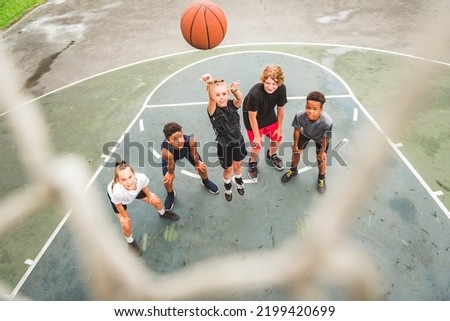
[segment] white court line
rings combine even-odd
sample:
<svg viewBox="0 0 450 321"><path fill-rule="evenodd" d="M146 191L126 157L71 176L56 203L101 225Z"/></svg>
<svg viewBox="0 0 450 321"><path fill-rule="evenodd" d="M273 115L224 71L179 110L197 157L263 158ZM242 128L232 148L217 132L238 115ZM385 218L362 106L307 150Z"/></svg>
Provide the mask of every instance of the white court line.
<svg viewBox="0 0 450 321"><path fill-rule="evenodd" d="M444 195L444 194L442 190L437 190L439 191L435 191L434 193L436 196L440 196Z"/></svg>
<svg viewBox="0 0 450 321"><path fill-rule="evenodd" d="M104 163L100 165L87 184L84 190L83 195L89 189L97 178L107 162L115 152L122 142L126 133L128 133L142 114L145 109L150 106L148 103L151 98L158 89L169 80L179 73L193 66L215 58L237 54L250 53L258 52L289 56L306 61L325 70L337 78L349 92L349 96L357 103L359 107L377 129L386 139L406 165L408 167L450 220L450 214L448 210L415 169L392 142L373 118L356 98L348 84L332 70L312 60L306 58L283 52L258 50L245 50L247 51L233 52L217 55L200 60L190 64L180 69L176 72L167 77L153 89L136 115L107 156ZM135 65L160 59L182 55L188 53L193 53L198 50L192 50L184 52L166 55L137 62L113 69L82 79L33 99L18 107L24 106L32 102L69 87L74 86L84 81ZM40 259L53 240L59 232L71 214L71 209L66 214L45 244L35 259L33 265L28 269L11 294L11 299L13 299ZM440 61L428 59L410 55L369 48L332 44L302 43L272 43L273 45L281 44L298 46L300 45L336 47L352 48L356 50L363 50L381 52L435 63L450 66L450 63L445 63ZM264 43L247 44L224 46L222 48L263 45L266 46L272 44L270 43ZM0 118L10 112L9 111L0 114ZM303 170L309 170L306 166ZM165 104L161 107L167 107ZM194 105L198 103L190 103Z"/></svg>
<svg viewBox="0 0 450 321"><path fill-rule="evenodd" d="M403 144L401 143L397 143L393 145L398 148L400 147L403 147Z"/></svg>
<svg viewBox="0 0 450 321"><path fill-rule="evenodd" d="M355 123L358 119L358 110L359 109L355 108L353 110L353 120Z"/></svg>
<svg viewBox="0 0 450 321"><path fill-rule="evenodd" d="M199 179L201 178L198 174L192 173L183 169L180 172L185 175L193 178Z"/></svg>
<svg viewBox="0 0 450 321"><path fill-rule="evenodd" d="M365 52L372 51L414 59L438 64L448 66L450 66L450 64L442 61L397 52L367 47L359 46L345 45L329 43L294 42L268 42L266 43L250 43L220 46L219 48L238 48L252 46L284 45L297 46L308 46L327 47L348 48ZM51 91L33 99L18 107L21 107L44 97L62 90L76 85L88 80L107 74L143 63L174 57L197 52L199 50L188 50L180 52L164 55L144 60L128 64L99 73L82 79L71 83L67 85ZM1 117L9 113L9 110L0 114ZM246 52L252 52L250 49Z"/></svg>
<svg viewBox="0 0 450 321"><path fill-rule="evenodd" d="M314 167L311 166L307 166L303 167L298 170L298 174L309 171L310 170Z"/></svg>
<svg viewBox="0 0 450 321"><path fill-rule="evenodd" d="M140 132L143 132L144 130L144 126L143 119L141 119L140 118L139 123Z"/></svg>
<svg viewBox="0 0 450 321"><path fill-rule="evenodd" d="M146 105L146 108L160 108L175 107L196 106L202 105L206 105L209 103L206 101L202 101L200 102L183 103L165 104L152 104ZM326 98L329 99L350 98L351 98L351 95L347 94L342 94L344 95L327 95ZM302 100L306 99L306 96L288 96L287 99L290 100Z"/></svg>
<svg viewBox="0 0 450 321"><path fill-rule="evenodd" d="M29 267L16 286L10 295L10 299L13 300L37 264L45 253L48 248L64 225L67 220L70 217L71 211L70 209L65 215L59 224L53 232L42 248L38 254L35 258L33 262Z"/></svg>
<svg viewBox="0 0 450 321"><path fill-rule="evenodd" d="M348 139L346 138L343 139L337 144L333 150L333 151L338 152L348 143Z"/></svg>
<svg viewBox="0 0 450 321"><path fill-rule="evenodd" d="M156 158L161 159L161 155L151 147L149 147L149 149Z"/></svg>
<svg viewBox="0 0 450 321"><path fill-rule="evenodd" d="M356 102L361 110L373 125L378 131L385 139L388 143L394 150L394 151L417 179L419 182L433 199L439 208L443 211L446 216L450 219L450 212L447 208L438 197L434 191L430 187L417 171L399 149L392 141L389 137L371 115L353 94L350 87L337 75L336 75L342 82L353 96L354 101Z"/></svg>

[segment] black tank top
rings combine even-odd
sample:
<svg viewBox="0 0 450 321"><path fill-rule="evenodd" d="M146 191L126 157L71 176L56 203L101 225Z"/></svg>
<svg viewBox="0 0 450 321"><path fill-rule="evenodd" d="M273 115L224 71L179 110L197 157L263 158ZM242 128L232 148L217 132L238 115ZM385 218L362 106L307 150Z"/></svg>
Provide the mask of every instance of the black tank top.
<svg viewBox="0 0 450 321"><path fill-rule="evenodd" d="M166 140L164 140L161 144L161 149L166 149L170 152L172 153L175 162L176 161L188 156L189 154L189 144L190 136L186 135L183 135L185 141L182 148L178 149L173 148L171 144Z"/></svg>
<svg viewBox="0 0 450 321"><path fill-rule="evenodd" d="M226 146L226 145L239 142L243 139L240 126L240 117L237 108L233 104L233 100L229 99L226 107L220 107L216 106L215 112L211 115L208 114L214 131L216 135L216 141L222 145Z"/></svg>

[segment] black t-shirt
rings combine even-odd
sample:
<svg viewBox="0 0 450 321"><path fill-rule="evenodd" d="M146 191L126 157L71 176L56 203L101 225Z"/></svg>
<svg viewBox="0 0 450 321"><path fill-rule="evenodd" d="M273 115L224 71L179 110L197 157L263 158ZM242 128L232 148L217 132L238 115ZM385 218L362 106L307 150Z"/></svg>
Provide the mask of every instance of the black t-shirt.
<svg viewBox="0 0 450 321"><path fill-rule="evenodd" d="M259 128L262 128L277 122L277 115L275 111L275 106L284 106L287 102L286 86L283 84L276 89L272 94L268 94L264 89L264 85L262 83L258 83L250 89L243 102L243 118L244 124L247 130L251 130L248 114L249 111L257 111L257 120Z"/></svg>
<svg viewBox="0 0 450 321"><path fill-rule="evenodd" d="M231 143L239 143L243 138L240 127L240 117L238 112L238 108L235 107L231 98L227 103L227 107L220 107L216 106L214 113L211 115L208 114L213 128L216 134L216 141L222 145L226 146Z"/></svg>

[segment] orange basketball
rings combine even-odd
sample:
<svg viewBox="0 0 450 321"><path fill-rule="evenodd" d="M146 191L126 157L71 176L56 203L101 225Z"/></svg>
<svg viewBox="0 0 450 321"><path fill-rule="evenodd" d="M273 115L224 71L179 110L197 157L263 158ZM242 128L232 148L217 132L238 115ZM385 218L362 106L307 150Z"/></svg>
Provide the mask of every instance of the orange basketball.
<svg viewBox="0 0 450 321"><path fill-rule="evenodd" d="M227 21L224 13L218 5L210 1L203 1L193 2L184 10L181 16L180 27L183 37L189 44L195 48L203 50L211 49L219 45L224 38L227 30Z"/></svg>

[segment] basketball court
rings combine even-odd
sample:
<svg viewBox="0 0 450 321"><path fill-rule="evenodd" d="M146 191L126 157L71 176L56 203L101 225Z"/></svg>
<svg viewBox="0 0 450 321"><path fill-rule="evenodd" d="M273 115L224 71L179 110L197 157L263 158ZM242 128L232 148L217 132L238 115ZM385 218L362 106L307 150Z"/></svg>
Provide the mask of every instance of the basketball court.
<svg viewBox="0 0 450 321"><path fill-rule="evenodd" d="M178 222L169 222L159 219L154 209L135 201L129 208L134 227L133 234L144 250L141 258L152 271L163 274L173 272L201 260L226 254L276 248L291 237L308 233L308 222L313 214L308 211L312 203L323 197L316 190L317 171L312 148L303 156L300 175L288 183L281 183L282 173L269 166L264 160L260 161L260 178L256 184L246 179L246 194L241 198L236 192L230 204L224 198L220 167L215 156L214 137L206 112L206 93L204 84L198 81L199 75L208 72L229 82L240 79L242 93L249 91L265 64L277 62L286 73L288 97L284 122L284 141L278 154L288 163L291 156L292 129L290 124L295 113L303 108L306 94L314 89L324 92L327 98L325 109L334 119L333 137L329 154L327 176L328 190L339 189L340 177L358 162L358 152L352 148L356 140L365 135L384 135L380 126L355 96L350 86L335 72L308 56L294 53L315 49L298 46L271 45L228 48L214 54L194 53L140 63L83 81L41 98L40 102L48 111L57 108L63 114L75 106L87 106L100 123L108 123L108 105L119 97L125 97L124 114L135 113L126 115L129 123L117 121L115 136L106 134L98 158L91 162L100 164L92 181L105 189L113 174L110 156L120 156L149 177L151 190L161 197L165 198L160 165L160 147L163 125L171 120L180 123L185 133L194 135L199 143L199 151L208 167L210 177L221 189L220 195L213 195L204 189L190 164L177 163L175 187L177 194L174 210L181 216ZM385 278L384 291L378 299L385 300L443 300L448 298L449 263L447 233L450 228L448 211L422 182L395 144L388 139L385 144L391 144L391 154L385 164L387 175L378 181L368 183L376 193L368 196L355 219L350 232L366 249ZM29 267L13 294L40 300L89 300L89 272L77 263L80 254L65 223L61 224L35 260L31 259ZM244 300L283 300L288 298L281 289L270 288L256 293L239 293L219 299ZM179 67L165 74L153 85L147 85L147 71L159 64L165 65L167 60L180 60ZM124 78L135 79L135 94L126 88L119 89ZM356 55L371 55L354 48ZM111 222L119 227L111 210ZM76 137L78 145L87 138ZM99 90L84 91L97 85ZM105 194L105 206L110 206Z"/></svg>
<svg viewBox="0 0 450 321"><path fill-rule="evenodd" d="M359 200L360 205L349 228L351 237L362 246L383 278L378 300L450 300L450 263L448 234L450 230L448 159L448 97L450 78L449 63L395 52L348 45L263 41L222 46L210 51L189 50L142 60L77 80L38 97L32 101L42 108L56 152L82 155L92 172L91 180L85 182L87 191L98 186L104 193L104 206L112 214L106 218L121 232L106 195L106 186L113 177L112 157L119 156L150 178L150 189L162 198L166 196L162 182L160 150L163 124L173 121L180 123L185 133L194 135L199 143L198 149L208 168L210 178L221 188L219 195L212 195L201 186L197 175L189 163L177 162L175 186L177 193L174 210L181 218L175 222L161 220L153 208L137 201L128 206L133 224L133 235L144 251L139 259L154 273L162 275L182 270L206 259L231 254L277 249L293 237L309 235L311 221L314 217L313 206L329 199L316 191L317 170L312 146L303 156L300 166L301 173L288 183L281 183L282 172L272 168L262 159L259 164L260 177L257 183L246 180L245 197L233 192L233 201L228 204L223 195L222 170L215 155L214 134L206 112L207 96L204 83L198 81L200 74L209 73L226 81L240 80L243 95L256 83L263 67L270 63L279 64L285 72L288 97L283 128L284 139L278 154L289 165L291 155L292 119L296 112L303 109L306 95L313 90L323 91L327 99L324 108L334 120L333 137L328 155L327 194L339 190L347 173L355 169L361 156L372 143L369 139L362 150L360 142L368 137L382 136L389 151L380 166L381 176L367 180L367 190L347 190L348 196ZM79 264L84 255L69 227L72 216L70 209L51 204L1 236L0 280L11 288L10 299L28 298L34 300L92 300L90 285L94 269ZM418 69L425 66L435 70L424 87L425 93L414 102L410 112L395 131L387 130L387 118L395 103L385 105L386 97L396 97ZM2 129L1 146L6 151L2 156L2 192L26 186L28 177L18 159L16 147L6 126L5 112L0 118ZM201 298L207 300L289 300L289 294L277 287L269 287L256 291L237 291L231 295ZM67 73L79 67L81 76L86 67L68 64ZM337 287L329 298L337 300L342 299ZM88 50L102 52L99 45ZM268 144L266 140L261 155L265 154Z"/></svg>

